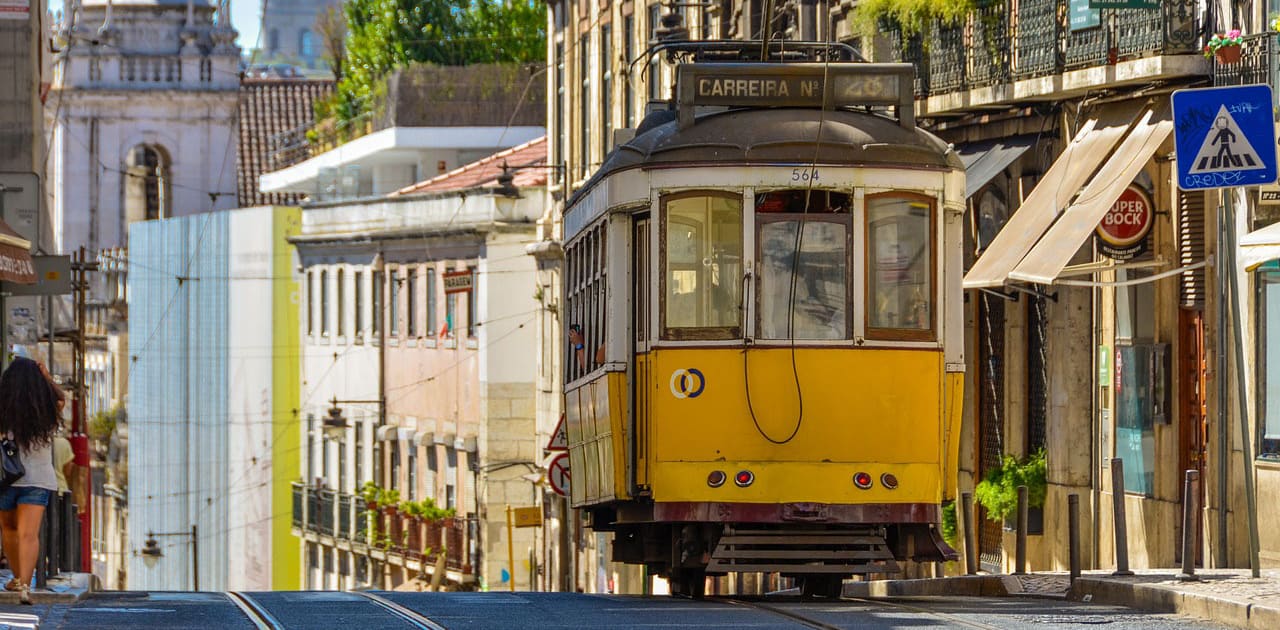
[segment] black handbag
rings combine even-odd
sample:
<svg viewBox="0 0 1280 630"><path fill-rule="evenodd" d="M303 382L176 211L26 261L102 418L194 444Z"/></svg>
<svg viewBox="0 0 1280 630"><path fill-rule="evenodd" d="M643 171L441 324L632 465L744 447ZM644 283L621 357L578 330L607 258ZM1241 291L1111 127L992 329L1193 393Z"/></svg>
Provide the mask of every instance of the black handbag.
<svg viewBox="0 0 1280 630"><path fill-rule="evenodd" d="M15 441L11 439L5 438L0 440L0 490L7 489L25 475L25 468L21 460L19 447Z"/></svg>

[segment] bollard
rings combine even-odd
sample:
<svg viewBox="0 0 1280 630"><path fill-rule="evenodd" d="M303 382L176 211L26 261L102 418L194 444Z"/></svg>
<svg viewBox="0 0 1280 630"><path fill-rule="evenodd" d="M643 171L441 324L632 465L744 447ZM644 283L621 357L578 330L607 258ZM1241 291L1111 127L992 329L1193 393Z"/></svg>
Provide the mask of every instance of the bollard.
<svg viewBox="0 0 1280 630"><path fill-rule="evenodd" d="M1075 493L1068 495L1068 512L1069 546L1070 578L1072 584L1081 575L1079 521L1079 496Z"/></svg>
<svg viewBox="0 0 1280 630"><path fill-rule="evenodd" d="M1195 553L1199 530L1199 472L1195 470L1186 470L1185 474L1183 500L1184 509L1183 520L1182 563L1182 571L1178 576L1179 581L1197 581L1199 577L1195 576Z"/></svg>
<svg viewBox="0 0 1280 630"><path fill-rule="evenodd" d="M1015 567L1014 575L1022 575L1026 573L1027 538L1028 525L1029 495L1027 486L1021 484L1017 489L1017 508L1018 512L1016 528Z"/></svg>
<svg viewBox="0 0 1280 630"><path fill-rule="evenodd" d="M1113 527L1115 534L1116 571L1112 575L1121 576L1134 575L1129 569L1127 549L1127 528L1123 463L1121 458L1111 458L1111 465L1113 504Z"/></svg>
<svg viewBox="0 0 1280 630"><path fill-rule="evenodd" d="M973 524L973 495L969 492L961 493L961 518L963 522L966 565L966 575L976 575L978 568L976 543L976 535Z"/></svg>

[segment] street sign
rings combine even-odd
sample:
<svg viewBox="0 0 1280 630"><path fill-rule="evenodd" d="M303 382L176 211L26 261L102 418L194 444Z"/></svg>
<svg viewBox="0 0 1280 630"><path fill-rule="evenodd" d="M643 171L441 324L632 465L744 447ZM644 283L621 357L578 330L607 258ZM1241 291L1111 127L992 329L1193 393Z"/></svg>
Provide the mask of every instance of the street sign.
<svg viewBox="0 0 1280 630"><path fill-rule="evenodd" d="M516 507L512 508L513 525L517 528L528 527L537 527L542 525L542 509L537 506L531 506L527 507Z"/></svg>
<svg viewBox="0 0 1280 630"><path fill-rule="evenodd" d="M569 459L568 452L561 453L554 457L548 466L547 478L553 491L562 496L567 496L570 482Z"/></svg>
<svg viewBox="0 0 1280 630"><path fill-rule="evenodd" d="M568 451L567 436L565 425L565 415L562 414L556 427L549 441L544 450L549 451Z"/></svg>
<svg viewBox="0 0 1280 630"><path fill-rule="evenodd" d="M1269 85L1249 85L1245 86L1177 90L1172 96L1178 180L1179 187L1184 190L1195 190L1274 183L1277 179L1277 153L1271 89Z"/></svg>
<svg viewBox="0 0 1280 630"><path fill-rule="evenodd" d="M456 271L446 271L443 275L444 290L446 294L460 293L472 290L473 280L474 275L471 269Z"/></svg>

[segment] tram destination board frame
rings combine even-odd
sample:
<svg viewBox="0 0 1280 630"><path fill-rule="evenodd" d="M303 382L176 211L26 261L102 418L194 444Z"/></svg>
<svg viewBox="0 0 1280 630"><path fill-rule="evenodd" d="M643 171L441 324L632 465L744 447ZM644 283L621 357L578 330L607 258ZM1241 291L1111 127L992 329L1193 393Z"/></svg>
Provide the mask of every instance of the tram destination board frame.
<svg viewBox="0 0 1280 630"><path fill-rule="evenodd" d="M790 107L834 108L879 105L895 106L895 117L904 128L914 129L914 66L906 63L798 63L776 64L726 63L700 63L677 65L677 97L679 124L682 129L694 124L694 108L698 106Z"/></svg>

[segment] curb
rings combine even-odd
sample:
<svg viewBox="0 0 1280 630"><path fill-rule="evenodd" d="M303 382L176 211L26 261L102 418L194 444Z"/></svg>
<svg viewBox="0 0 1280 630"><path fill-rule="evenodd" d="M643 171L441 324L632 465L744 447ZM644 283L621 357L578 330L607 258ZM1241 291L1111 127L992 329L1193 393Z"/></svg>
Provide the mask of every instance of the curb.
<svg viewBox="0 0 1280 630"><path fill-rule="evenodd" d="M100 590L100 584L98 579L95 575L86 573L72 573L59 576L50 580L55 588L61 590L34 590L29 593L32 604L70 604L78 602L94 592ZM16 606L21 604L19 594L0 589L0 605Z"/></svg>
<svg viewBox="0 0 1280 630"><path fill-rule="evenodd" d="M1068 600L1124 606L1152 612L1181 614L1252 630L1271 630L1280 626L1280 608L1210 595L1181 592L1169 587L1160 585L1131 583L1126 581L1081 577L1076 580L1068 593Z"/></svg>

